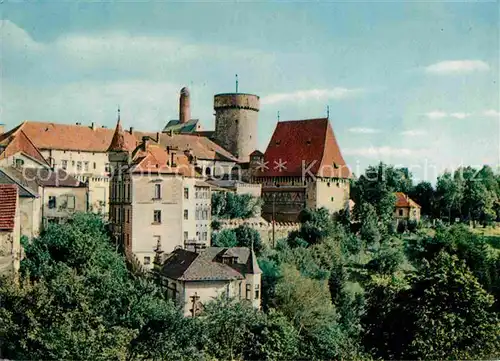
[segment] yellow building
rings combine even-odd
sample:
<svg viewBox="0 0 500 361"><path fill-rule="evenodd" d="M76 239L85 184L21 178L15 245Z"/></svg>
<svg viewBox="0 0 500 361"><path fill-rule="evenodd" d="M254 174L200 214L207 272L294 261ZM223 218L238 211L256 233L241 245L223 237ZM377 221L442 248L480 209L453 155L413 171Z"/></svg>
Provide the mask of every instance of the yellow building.
<svg viewBox="0 0 500 361"><path fill-rule="evenodd" d="M401 192L396 192L395 215L396 220L413 220L419 222L421 214L421 206L414 201L406 194Z"/></svg>
<svg viewBox="0 0 500 361"><path fill-rule="evenodd" d="M127 253L135 256L147 269L152 267L156 249L160 247L168 253L179 247L183 248L189 246L196 248L204 248L209 245L211 234L210 224L211 220L211 194L210 187L195 170L195 158L181 149L166 147L146 135L134 150L130 150L127 146L120 120L118 120L114 135L108 149L109 164L113 170L110 181L109 217L115 234Z"/></svg>

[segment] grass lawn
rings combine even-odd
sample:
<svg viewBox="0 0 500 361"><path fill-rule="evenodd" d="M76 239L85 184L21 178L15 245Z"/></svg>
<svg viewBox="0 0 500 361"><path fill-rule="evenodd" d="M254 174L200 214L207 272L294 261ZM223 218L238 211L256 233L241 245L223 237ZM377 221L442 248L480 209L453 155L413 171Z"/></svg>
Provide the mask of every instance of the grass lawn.
<svg viewBox="0 0 500 361"><path fill-rule="evenodd" d="M489 245L498 250L500 250L500 226L498 225L495 227L490 227L482 228L484 227L471 228L470 230L474 233L483 236L486 240Z"/></svg>

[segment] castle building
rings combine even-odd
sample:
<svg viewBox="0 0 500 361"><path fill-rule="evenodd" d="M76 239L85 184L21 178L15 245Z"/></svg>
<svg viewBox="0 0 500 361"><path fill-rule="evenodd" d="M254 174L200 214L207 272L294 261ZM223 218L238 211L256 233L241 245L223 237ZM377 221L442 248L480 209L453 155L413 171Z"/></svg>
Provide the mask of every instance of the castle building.
<svg viewBox="0 0 500 361"><path fill-rule="evenodd" d="M109 211L109 180L111 171L107 152L115 130L97 126L94 122L88 126L78 122L74 124L65 124L46 122L26 121L8 132L0 134L0 154L5 146L2 141L9 140L14 134L19 141L25 137L21 142L24 150L23 158L24 162L29 162L31 158L46 161L49 167L62 169L80 181L89 184L89 206L92 211L106 215ZM136 130L132 127L124 131L124 144L129 151L133 151L146 137L175 152L189 152L196 160L197 171L206 176L219 177L230 172L240 161L236 155L205 135L213 135L215 132L202 132L197 119L191 119L190 94L188 88L182 88L179 100L179 119L170 121L162 132L146 132ZM226 107L220 106L218 111L224 124L220 129L239 129L237 115L257 112L249 109L244 109L245 99L243 95L236 94L236 103L232 106L230 100ZM241 121L242 127L256 126L256 114L249 122ZM256 133L252 133L245 139L256 142ZM14 161L8 150L4 157L9 156L9 162ZM245 149L255 147L249 142ZM258 96L252 101L258 105ZM13 144L11 148L18 148L19 144ZM218 139L223 139L222 134Z"/></svg>
<svg viewBox="0 0 500 361"><path fill-rule="evenodd" d="M177 249L160 261L155 267L162 278L162 283L166 290L167 296L179 304L185 315L194 317L201 313L204 304L223 294L234 299L248 301L256 308L261 308L261 271L259 267L253 250L243 247L224 248L216 247L210 247L200 252L194 252L182 249Z"/></svg>
<svg viewBox="0 0 500 361"><path fill-rule="evenodd" d="M349 199L349 181L351 174L343 158L330 123L327 118L293 121L286 121L278 122L265 153L256 152L252 154L250 162L252 168L253 182L262 184L262 196L264 203L262 210L262 216L267 220L274 220L282 222L292 222L296 221L300 212L305 208L316 208L325 207L331 212L336 212L347 208Z"/></svg>
<svg viewBox="0 0 500 361"><path fill-rule="evenodd" d="M190 246L196 248L204 248L210 243L210 212L211 199L210 188L196 171L193 157L188 152L178 151L170 147L166 147L147 136L131 151L126 144L126 133L122 130L120 118L117 123L113 138L108 148L109 163L113 170L110 181L110 221L115 235L127 253L135 255L143 265L150 268L155 255L155 249L160 248L170 253L175 249Z"/></svg>

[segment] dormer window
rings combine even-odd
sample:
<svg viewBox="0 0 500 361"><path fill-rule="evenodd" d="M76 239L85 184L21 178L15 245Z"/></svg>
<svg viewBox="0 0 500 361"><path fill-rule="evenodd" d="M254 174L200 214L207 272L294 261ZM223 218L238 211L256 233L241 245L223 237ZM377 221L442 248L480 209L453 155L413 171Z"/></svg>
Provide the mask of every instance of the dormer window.
<svg viewBox="0 0 500 361"><path fill-rule="evenodd" d="M22 159L15 159L15 166L18 167L22 167L24 164L24 160Z"/></svg>
<svg viewBox="0 0 500 361"><path fill-rule="evenodd" d="M278 146L279 146L281 142L282 141L278 140L274 143Z"/></svg>
<svg viewBox="0 0 500 361"><path fill-rule="evenodd" d="M334 162L333 165L334 168L337 169L339 168L338 164Z"/></svg>

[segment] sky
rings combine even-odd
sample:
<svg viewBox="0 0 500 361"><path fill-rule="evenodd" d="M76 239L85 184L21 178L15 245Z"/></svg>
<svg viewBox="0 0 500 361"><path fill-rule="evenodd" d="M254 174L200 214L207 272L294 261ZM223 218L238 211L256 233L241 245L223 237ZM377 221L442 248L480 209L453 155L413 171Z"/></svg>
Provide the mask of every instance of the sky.
<svg viewBox="0 0 500 361"><path fill-rule="evenodd" d="M192 118L199 118L203 129L214 129L213 94L235 91L235 73L239 80L239 91L259 95L261 100L259 119L259 148L264 151L276 125L278 111L281 121L325 117L329 106L329 117L344 157L356 175L367 166L381 161L410 168L416 180L433 180L446 169L451 170L463 164L478 166L488 164L497 167L500 157L500 1L471 1L449 2L427 1L354 1L194 2L138 1L131 2L96 1L92 2L1 2L0 121L9 129L26 120L115 126L118 106L124 126L142 130L161 130L168 120L177 119L179 90L186 85L190 89Z"/></svg>

